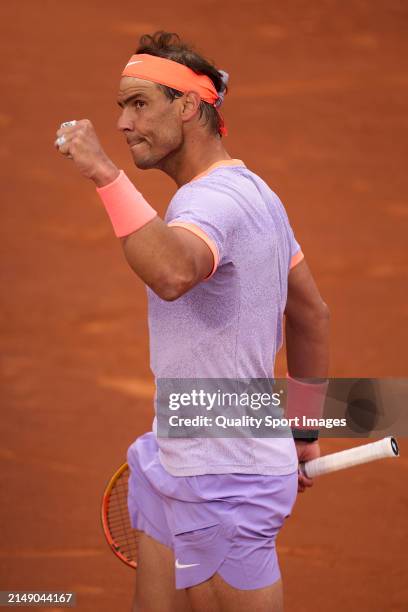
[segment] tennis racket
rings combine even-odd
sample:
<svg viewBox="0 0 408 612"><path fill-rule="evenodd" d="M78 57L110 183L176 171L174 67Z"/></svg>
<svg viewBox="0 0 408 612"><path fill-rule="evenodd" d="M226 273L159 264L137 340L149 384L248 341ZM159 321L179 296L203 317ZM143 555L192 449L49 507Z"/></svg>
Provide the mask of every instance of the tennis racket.
<svg viewBox="0 0 408 612"><path fill-rule="evenodd" d="M137 568L137 553L139 532L131 527L127 504L128 482L130 470L126 462L113 475L105 490L102 503L102 525L107 542L117 557L127 565L133 568ZM307 476L311 478L364 463L388 457L399 457L399 451L396 439L390 436L378 441L331 454L300 464L299 469Z"/></svg>
<svg viewBox="0 0 408 612"><path fill-rule="evenodd" d="M124 462L114 474L110 480L106 488L103 496L101 513L102 525L107 542L117 557L127 565L133 568L137 567L137 559L138 531L132 528L128 511L127 501L128 487L128 480L130 473L128 464Z"/></svg>

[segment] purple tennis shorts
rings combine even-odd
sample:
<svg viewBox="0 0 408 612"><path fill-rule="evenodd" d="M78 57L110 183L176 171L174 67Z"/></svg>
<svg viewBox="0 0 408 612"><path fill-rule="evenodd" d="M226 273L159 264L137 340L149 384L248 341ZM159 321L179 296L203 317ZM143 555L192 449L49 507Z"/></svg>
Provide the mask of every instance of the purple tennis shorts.
<svg viewBox="0 0 408 612"><path fill-rule="evenodd" d="M280 578L280 573L275 544L276 537L285 520L290 514L296 499L298 478L297 472L283 476L270 476L246 474L225 474L176 477L169 474L159 462L157 441L152 431L135 440L128 450L128 461L131 471L129 482L128 505L132 526L144 532L174 551L175 561L176 589L181 589L193 586L207 580L217 572L228 583L235 588L247 590L261 588L271 585Z"/></svg>

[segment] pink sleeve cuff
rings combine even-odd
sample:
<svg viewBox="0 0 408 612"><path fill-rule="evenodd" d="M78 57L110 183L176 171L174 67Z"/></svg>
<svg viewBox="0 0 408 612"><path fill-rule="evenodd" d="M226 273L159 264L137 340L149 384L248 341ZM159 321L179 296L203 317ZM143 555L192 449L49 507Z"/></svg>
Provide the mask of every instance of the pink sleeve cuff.
<svg viewBox="0 0 408 612"><path fill-rule="evenodd" d="M291 258L290 269L294 268L303 258L304 260L304 255L302 251L300 250Z"/></svg>
<svg viewBox="0 0 408 612"><path fill-rule="evenodd" d="M121 170L117 178L112 182L107 185L96 189L97 192L102 201L109 216L116 236L121 237L126 236L136 231L156 217L157 213L148 203L122 170Z"/></svg>

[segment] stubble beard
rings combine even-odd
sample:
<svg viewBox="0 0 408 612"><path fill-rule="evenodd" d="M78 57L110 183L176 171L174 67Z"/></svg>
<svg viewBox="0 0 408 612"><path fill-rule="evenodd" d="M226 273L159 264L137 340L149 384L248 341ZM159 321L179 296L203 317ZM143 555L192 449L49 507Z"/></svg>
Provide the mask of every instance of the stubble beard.
<svg viewBox="0 0 408 612"><path fill-rule="evenodd" d="M179 140L167 145L167 151L160 155L152 153L151 155L147 154L143 157L136 155L132 152L133 160L136 167L141 170L154 169L164 170L170 164L171 166L173 160L182 148L183 144L183 140L181 137Z"/></svg>

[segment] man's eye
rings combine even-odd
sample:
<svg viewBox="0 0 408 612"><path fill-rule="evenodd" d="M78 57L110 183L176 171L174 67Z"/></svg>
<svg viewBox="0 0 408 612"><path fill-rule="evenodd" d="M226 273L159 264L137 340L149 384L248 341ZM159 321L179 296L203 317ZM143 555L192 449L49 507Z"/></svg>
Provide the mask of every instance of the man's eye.
<svg viewBox="0 0 408 612"><path fill-rule="evenodd" d="M142 108L145 104L145 102L140 100L135 100L133 103L133 105L137 108Z"/></svg>

